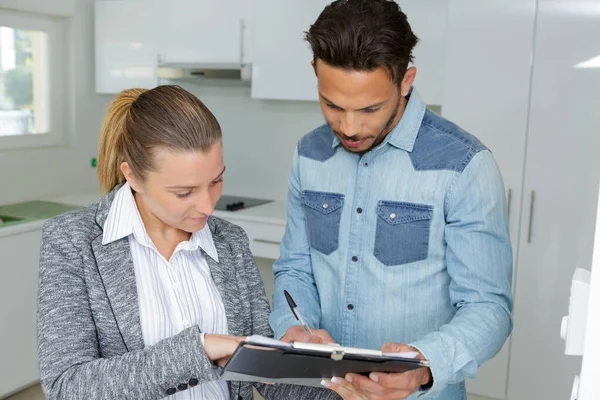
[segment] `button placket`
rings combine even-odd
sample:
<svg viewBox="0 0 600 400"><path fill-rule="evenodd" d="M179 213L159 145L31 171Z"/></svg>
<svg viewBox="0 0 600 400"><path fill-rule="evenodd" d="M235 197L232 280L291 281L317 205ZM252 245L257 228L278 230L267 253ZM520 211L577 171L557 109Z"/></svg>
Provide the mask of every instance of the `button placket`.
<svg viewBox="0 0 600 400"><path fill-rule="evenodd" d="M174 298L177 305L177 310L179 314L182 328L185 329L189 328L191 325L191 321L187 317L183 305L182 294L180 289L181 285L177 276L177 271L172 270L168 270L168 275L171 283L171 287L173 291Z"/></svg>
<svg viewBox="0 0 600 400"><path fill-rule="evenodd" d="M357 291L359 291L360 283L357 277L361 274L357 273L362 266L362 263L359 254L353 254L353 250L360 248L360 244L366 239L364 237L365 233L364 225L368 219L366 212L366 208L370 201L369 188L371 185L369 177L373 172L371 168L372 156L367 158L359 158L357 174L354 185L354 195L351 200L354 207L350 223L350 230L348 238L347 270L343 292L343 296L341 300L345 303L346 312L343 320L342 333L342 340L353 341L355 337L357 319L355 310L355 303L358 299Z"/></svg>

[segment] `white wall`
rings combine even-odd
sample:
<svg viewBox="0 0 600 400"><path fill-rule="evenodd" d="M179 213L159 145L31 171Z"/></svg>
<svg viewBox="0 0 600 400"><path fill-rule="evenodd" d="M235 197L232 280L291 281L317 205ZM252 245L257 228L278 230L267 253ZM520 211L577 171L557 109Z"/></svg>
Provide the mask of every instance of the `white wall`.
<svg viewBox="0 0 600 400"><path fill-rule="evenodd" d="M224 193L278 199L285 199L287 194L287 177L295 144L303 134L324 122L323 117L317 102L263 101L251 100L249 87L200 86L187 84L183 86L204 101L221 123L224 134L225 158L227 169ZM0 204L33 199L56 194L86 192L97 190L96 170L91 168L90 159L97 153L98 135L103 117L112 97L94 93L93 0L80 0L73 18L69 22L71 28L67 38L72 42L71 78L73 98L68 146L58 148L0 151Z"/></svg>
<svg viewBox="0 0 600 400"><path fill-rule="evenodd" d="M193 85L182 85L201 99L215 115L222 126L225 158L227 169L224 185L224 193L276 199L287 199L287 179L294 150L298 140L306 133L325 122L317 102L250 100L250 88L236 87L208 87Z"/></svg>

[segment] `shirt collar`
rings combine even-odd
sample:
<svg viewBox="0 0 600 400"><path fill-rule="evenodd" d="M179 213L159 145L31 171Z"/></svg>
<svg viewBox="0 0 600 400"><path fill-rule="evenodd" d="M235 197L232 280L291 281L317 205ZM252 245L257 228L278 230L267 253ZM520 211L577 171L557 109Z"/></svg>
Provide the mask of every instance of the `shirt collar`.
<svg viewBox="0 0 600 400"><path fill-rule="evenodd" d="M134 233L136 225L136 218L141 224L141 219L129 183L126 182L117 192L110 207L103 229L103 235L102 244L105 245L126 237Z"/></svg>
<svg viewBox="0 0 600 400"><path fill-rule="evenodd" d="M102 244L105 245L129 236L133 234L136 241L144 246L155 248L146 231L134 198L130 185L126 182L117 192L112 203L104 226ZM212 235L207 223L203 229L192 234L189 240L181 243L177 246L176 250L184 250L193 251L200 247L214 260L218 263L218 256Z"/></svg>
<svg viewBox="0 0 600 400"><path fill-rule="evenodd" d="M389 144L409 152L413 150L415 141L419 131L426 110L426 106L415 88L411 88L409 95L409 100L402 116L398 123L386 137L381 145ZM332 142L332 149L341 144L339 138L334 134Z"/></svg>

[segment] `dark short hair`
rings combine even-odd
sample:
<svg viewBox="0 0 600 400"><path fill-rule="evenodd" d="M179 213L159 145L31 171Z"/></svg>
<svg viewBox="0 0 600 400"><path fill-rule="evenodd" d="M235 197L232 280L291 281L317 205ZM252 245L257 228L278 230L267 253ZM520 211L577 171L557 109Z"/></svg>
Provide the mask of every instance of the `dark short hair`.
<svg viewBox="0 0 600 400"><path fill-rule="evenodd" d="M417 36L413 33L406 16L395 1L389 0L337 0L326 6L316 21L305 34L305 38L311 46L314 61L320 60L331 66L345 69L361 71L370 71L378 67L384 67L388 69L394 82L400 84L408 67L409 63L413 61L413 50L418 42Z"/></svg>

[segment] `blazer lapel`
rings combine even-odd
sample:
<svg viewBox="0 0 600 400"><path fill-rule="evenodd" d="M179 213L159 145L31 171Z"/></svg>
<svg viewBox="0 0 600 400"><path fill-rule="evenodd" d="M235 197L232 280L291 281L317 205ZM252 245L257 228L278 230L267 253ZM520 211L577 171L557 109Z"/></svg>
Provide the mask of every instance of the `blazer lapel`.
<svg viewBox="0 0 600 400"><path fill-rule="evenodd" d="M242 317L242 311L240 301L237 292L236 278L233 274L233 265L231 252L229 246L214 229L213 221L209 219L210 226L214 244L217 251L219 262L216 261L205 252L205 256L213 279L222 299L224 306L228 324L228 334L236 336L244 336L244 321L248 320ZM230 382L230 392L232 399L237 399L241 389L241 383L237 381Z"/></svg>
<svg viewBox="0 0 600 400"><path fill-rule="evenodd" d="M144 345L139 314L139 307L135 275L128 239L124 238L102 246L102 234L91 243L95 255L98 268L117 323L128 351L143 349Z"/></svg>
<svg viewBox="0 0 600 400"><path fill-rule="evenodd" d="M100 275L119 329L125 345L128 351L144 349L144 344L139 313L139 307L135 274L128 238L124 238L104 245L102 243L103 235L99 235L92 243L92 247ZM111 206L116 194L122 185L118 185L106 196L100 201L96 218L98 225L103 228Z"/></svg>
<svg viewBox="0 0 600 400"><path fill-rule="evenodd" d="M236 286L235 276L232 276L230 268L231 253L228 245L214 237L214 243L218 254L219 262L213 260L210 256L206 255L206 259L213 279L222 299L224 306L228 324L228 331L229 335L241 336L245 333L243 327L240 323L240 309L241 305L236 292L237 284Z"/></svg>

